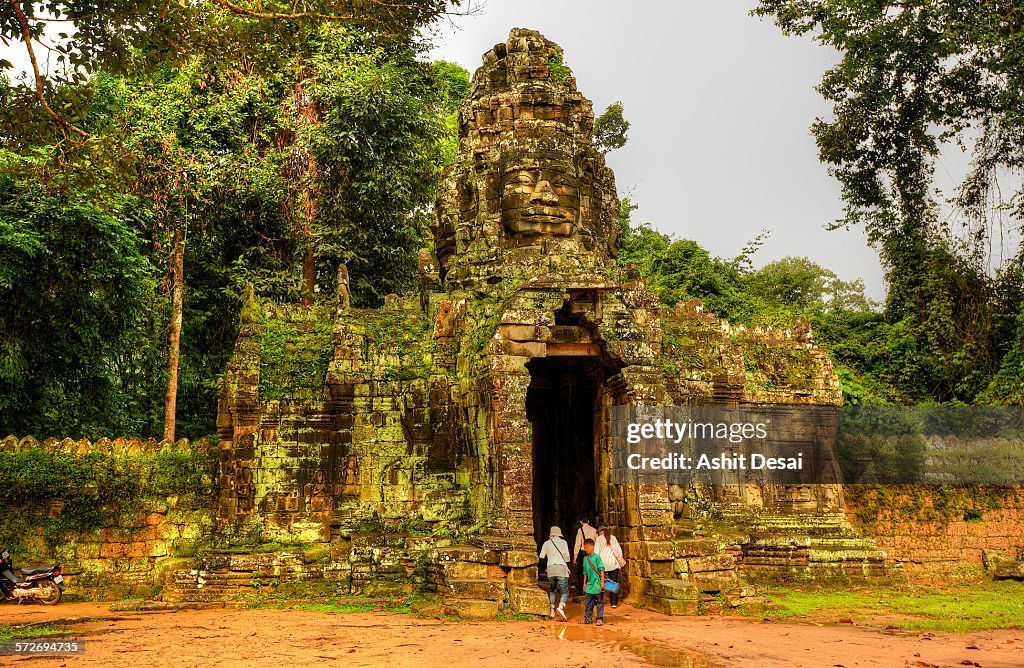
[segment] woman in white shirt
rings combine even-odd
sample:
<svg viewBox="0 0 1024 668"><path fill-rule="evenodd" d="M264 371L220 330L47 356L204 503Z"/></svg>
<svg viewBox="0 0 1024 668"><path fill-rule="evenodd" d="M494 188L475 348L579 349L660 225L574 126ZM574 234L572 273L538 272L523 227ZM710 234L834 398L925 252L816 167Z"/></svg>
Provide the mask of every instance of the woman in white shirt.
<svg viewBox="0 0 1024 668"><path fill-rule="evenodd" d="M595 552L600 556L605 568L605 578L619 583L620 569L626 564L621 547L617 539L605 525L599 525L597 532L597 536L595 540ZM611 608L617 608L618 592L609 592Z"/></svg>

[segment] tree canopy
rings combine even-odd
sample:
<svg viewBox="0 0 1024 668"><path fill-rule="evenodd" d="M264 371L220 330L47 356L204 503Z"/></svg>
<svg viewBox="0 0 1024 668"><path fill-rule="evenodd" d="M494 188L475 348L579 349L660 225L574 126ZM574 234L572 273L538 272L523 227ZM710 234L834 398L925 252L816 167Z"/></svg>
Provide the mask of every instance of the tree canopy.
<svg viewBox="0 0 1024 668"><path fill-rule="evenodd" d="M621 101L615 101L604 112L595 119L593 135L596 148L603 153L607 153L613 150L621 148L627 143L630 124L624 117L624 107Z"/></svg>
<svg viewBox="0 0 1024 668"><path fill-rule="evenodd" d="M903 348L893 353L903 364L891 374L905 391L898 393L907 401L998 401L999 393L988 386L1001 364L1017 364L999 372L1003 378L1024 376L1018 354L1006 355L1007 350L1019 350L1024 332L1019 328L1021 248L1011 248L1008 262L990 270L990 246L1004 242L1004 232L1020 232L1024 205L1021 168L1024 164L1024 7L1007 0L878 2L874 0L761 0L754 14L773 18L786 35L807 35L840 53L840 61L825 73L817 90L832 106L831 117L817 120L812 127L823 161L842 186L846 215L836 225L862 225L881 257L888 285L884 324ZM973 155L972 168L955 191L944 198L935 185L936 164L944 147L962 147ZM943 214L945 205L956 215Z"/></svg>
<svg viewBox="0 0 1024 668"><path fill-rule="evenodd" d="M237 15L203 5L218 18L229 52L198 46L137 68L96 58L80 77L46 81L47 91L88 138L81 141L47 116L24 84L7 81L0 91L12 104L0 119L6 149L0 168L0 252L7 261L0 270L0 328L3 350L0 366L0 432L46 436L159 435L169 372L176 376L178 435L199 436L212 433L218 380L235 341L241 291L252 283L263 298L287 302L333 294L338 262L349 265L355 305L376 305L389 293L409 289L440 171L454 153L454 113L468 85L468 73L452 64L422 62L410 22L401 34L384 34L355 23L330 19L291 21ZM306 286L304 265L312 258L311 285ZM177 359L168 364L168 336ZM175 304L181 305L181 324L175 324Z"/></svg>

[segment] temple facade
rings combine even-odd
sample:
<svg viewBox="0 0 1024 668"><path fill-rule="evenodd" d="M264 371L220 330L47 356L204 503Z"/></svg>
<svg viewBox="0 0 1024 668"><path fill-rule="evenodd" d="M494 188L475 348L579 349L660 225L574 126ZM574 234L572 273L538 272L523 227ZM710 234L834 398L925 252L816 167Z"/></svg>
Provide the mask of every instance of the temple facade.
<svg viewBox="0 0 1024 668"><path fill-rule="evenodd" d="M538 586L536 551L551 525L560 525L571 543L577 516L599 514L624 545L626 583L632 602L676 615L737 604L753 593L747 583L766 578L871 577L886 574L884 555L854 533L842 512L842 488L837 485L730 485L705 488L665 484L623 484L612 477L610 411L621 406L839 406L843 397L831 363L804 322L787 329L744 329L705 313L697 301L665 308L633 267L616 264L621 229L614 176L592 142L594 117L591 102L579 92L558 46L532 30L516 29L485 55L459 116L460 148L439 190L430 246L419 254L419 293L388 298L380 310L350 307L346 269L341 268L334 305L304 307L264 304L247 294L240 335L225 378L219 409L220 491L218 516L226 531L257 533L263 541L330 546L332 576L354 591L368 591L382 582L441 591L464 616L492 616L503 604L524 612L547 614L547 598Z"/></svg>

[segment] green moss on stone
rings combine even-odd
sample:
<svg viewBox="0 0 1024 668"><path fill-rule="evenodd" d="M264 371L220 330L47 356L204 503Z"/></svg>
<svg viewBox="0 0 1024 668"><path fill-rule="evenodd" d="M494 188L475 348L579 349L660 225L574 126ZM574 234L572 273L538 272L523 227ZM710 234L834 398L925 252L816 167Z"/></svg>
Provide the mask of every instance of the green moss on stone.
<svg viewBox="0 0 1024 668"><path fill-rule="evenodd" d="M267 320L259 334L260 348L260 394L263 399L278 399L309 395L323 389L329 364L333 354L333 324L330 318L324 317L302 322L290 322L279 320Z"/></svg>

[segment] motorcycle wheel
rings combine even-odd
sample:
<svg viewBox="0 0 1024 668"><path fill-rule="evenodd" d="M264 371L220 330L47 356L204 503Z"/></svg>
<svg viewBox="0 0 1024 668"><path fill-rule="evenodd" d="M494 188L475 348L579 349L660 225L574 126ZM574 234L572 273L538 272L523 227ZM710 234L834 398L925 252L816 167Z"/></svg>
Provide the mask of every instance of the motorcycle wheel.
<svg viewBox="0 0 1024 668"><path fill-rule="evenodd" d="M58 585L51 579L41 581L38 586L43 590L43 595L38 597L37 600L44 605L54 605L59 602L62 596L62 592Z"/></svg>

